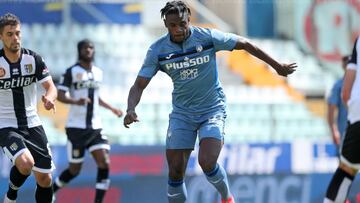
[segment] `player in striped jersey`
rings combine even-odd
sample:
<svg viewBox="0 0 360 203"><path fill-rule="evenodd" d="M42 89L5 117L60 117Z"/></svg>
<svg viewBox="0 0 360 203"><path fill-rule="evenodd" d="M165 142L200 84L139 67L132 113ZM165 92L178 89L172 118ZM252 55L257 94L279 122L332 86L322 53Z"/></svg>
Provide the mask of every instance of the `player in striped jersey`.
<svg viewBox="0 0 360 203"><path fill-rule="evenodd" d="M343 82L342 97L343 103L347 105L348 109L347 119L348 123L340 150L340 163L329 184L324 201L324 203L343 203L345 202L352 183L360 167L360 139L359 135L360 131L360 76L357 72L360 68L358 61L360 56L358 52L360 48L359 36L355 42L351 58L347 65Z"/></svg>
<svg viewBox="0 0 360 203"><path fill-rule="evenodd" d="M69 167L63 171L59 177L54 182L53 186L54 192L68 183L80 173L86 149L91 153L96 162L98 169L96 187L95 203L99 203L103 201L104 196L110 184L109 173L109 154L110 146L106 137L101 132L101 121L99 115L99 105L112 111L118 117L122 117L122 111L113 107L102 99L100 95L100 88L103 78L103 74L102 70L93 64L95 50L92 42L88 40L83 40L78 43L78 63L68 68L62 78L58 87L58 100L62 102L70 105L70 109L66 126L66 132L68 139L68 151Z"/></svg>
<svg viewBox="0 0 360 203"><path fill-rule="evenodd" d="M208 181L219 191L223 203L231 203L235 201L229 189L226 172L222 166L216 163L223 144L226 113L225 108L225 96L218 77L215 52L222 50L231 50L236 49L245 50L271 65L279 75L286 76L295 70L297 64L281 64L245 39L234 34L224 33L215 29L208 29L189 25L191 11L183 1L173 1L167 3L161 11L161 16L167 29L168 33L160 38L149 48L144 62L136 80L129 93L127 113L124 119L125 127L138 120L135 108L139 102L143 91L157 71L164 71L173 81L172 105L173 109L170 118L166 141L166 155L169 169L168 186L168 199L170 203L181 203L185 202L187 195L184 179L185 171L190 154L194 147L197 136L200 140L199 155L199 163Z"/></svg>
<svg viewBox="0 0 360 203"><path fill-rule="evenodd" d="M48 142L43 128L37 112L37 94L36 83L41 83L47 92L42 97L42 101L46 110L55 109L55 101L57 94L56 88L54 84L47 68L43 60L39 55L32 51L21 47L21 41L20 20L14 15L9 13L0 17L0 38L3 44L3 49L0 50L0 145L5 153L11 160L14 165L11 169L10 174L9 189L3 201L7 203L16 202L17 192L30 174L33 171L37 184L35 198L37 202L48 203L52 201L52 189L51 185L52 179L51 172L54 168Z"/></svg>

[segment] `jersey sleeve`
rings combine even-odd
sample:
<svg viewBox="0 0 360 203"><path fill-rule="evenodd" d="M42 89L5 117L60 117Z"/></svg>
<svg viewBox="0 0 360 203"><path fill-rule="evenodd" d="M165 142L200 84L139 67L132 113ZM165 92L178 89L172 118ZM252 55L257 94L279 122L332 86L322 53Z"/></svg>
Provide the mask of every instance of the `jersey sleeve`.
<svg viewBox="0 0 360 203"><path fill-rule="evenodd" d="M211 35L214 46L216 51L224 50L228 50L230 51L234 49L237 42L241 37L237 35L230 33L225 33L216 29L211 29Z"/></svg>
<svg viewBox="0 0 360 203"><path fill-rule="evenodd" d="M359 41L359 38L357 38L354 44L353 50L350 61L348 62L347 69L351 69L356 70L357 68L357 49Z"/></svg>
<svg viewBox="0 0 360 203"><path fill-rule="evenodd" d="M35 76L38 82L41 83L46 81L51 78L49 71L42 57L36 54L34 57L35 59L35 63L36 69Z"/></svg>
<svg viewBox="0 0 360 203"><path fill-rule="evenodd" d="M62 90L66 92L67 90L68 92L70 88L72 83L72 79L71 68L67 69L65 73L61 76L58 87L59 90Z"/></svg>
<svg viewBox="0 0 360 203"><path fill-rule="evenodd" d="M151 78L158 72L159 68L158 58L155 50L154 46L151 46L148 51L145 58L144 62L138 74L138 76L139 76L151 79L149 78Z"/></svg>

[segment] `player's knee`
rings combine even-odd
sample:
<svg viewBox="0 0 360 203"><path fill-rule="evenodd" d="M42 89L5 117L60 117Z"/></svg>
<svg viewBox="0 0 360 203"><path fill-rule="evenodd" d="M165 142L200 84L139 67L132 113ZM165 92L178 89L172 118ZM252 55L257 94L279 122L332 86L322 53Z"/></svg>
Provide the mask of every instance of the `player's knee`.
<svg viewBox="0 0 360 203"><path fill-rule="evenodd" d="M109 163L105 161L105 158L104 160L97 162L98 168L103 169L108 169L109 167Z"/></svg>
<svg viewBox="0 0 360 203"><path fill-rule="evenodd" d="M77 168L69 168L69 171L71 174L72 175L75 177L79 175L81 170L81 167Z"/></svg>
<svg viewBox="0 0 360 203"><path fill-rule="evenodd" d="M37 177L37 181L38 185L39 185L44 188L50 187L52 183L52 178L51 174L42 174L38 176Z"/></svg>
<svg viewBox="0 0 360 203"><path fill-rule="evenodd" d="M22 163L18 165L18 169L21 174L26 175L30 175L33 167L34 166L33 163L29 162L24 162L26 163Z"/></svg>
<svg viewBox="0 0 360 203"><path fill-rule="evenodd" d="M199 157L198 163L199 161L199 164L204 172L207 172L213 170L216 165L216 161L210 160L212 159L202 158L204 157L200 158Z"/></svg>
<svg viewBox="0 0 360 203"><path fill-rule="evenodd" d="M30 175L33 167L34 165L34 161L32 157L24 155L25 156L20 156L16 159L15 163L20 173L24 175Z"/></svg>
<svg viewBox="0 0 360 203"><path fill-rule="evenodd" d="M96 163L98 167L104 169L109 168L110 160L108 152L106 150L102 150L100 154L98 153L97 154L95 157L94 155ZM98 152L100 151L96 151Z"/></svg>
<svg viewBox="0 0 360 203"><path fill-rule="evenodd" d="M72 162L69 166L69 168L68 168L71 175L73 175L75 177L80 174L81 168L82 168L82 164L72 164Z"/></svg>

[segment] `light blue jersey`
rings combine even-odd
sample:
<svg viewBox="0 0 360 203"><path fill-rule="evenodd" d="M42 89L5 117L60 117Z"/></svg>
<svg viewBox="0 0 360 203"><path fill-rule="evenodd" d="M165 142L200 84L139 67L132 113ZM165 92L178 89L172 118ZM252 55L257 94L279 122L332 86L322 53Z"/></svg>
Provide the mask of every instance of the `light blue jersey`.
<svg viewBox="0 0 360 203"><path fill-rule="evenodd" d="M151 45L148 51L143 65L138 75L149 79L153 77L159 70L164 72L171 77L173 84L172 100L174 113L189 114L205 114L214 112L220 109L225 109L225 96L219 80L216 61L216 52L222 50L233 50L240 36L229 33L224 33L215 29L210 29L191 26L190 29L191 35L181 44L174 43L170 39L170 34L165 35Z"/></svg>

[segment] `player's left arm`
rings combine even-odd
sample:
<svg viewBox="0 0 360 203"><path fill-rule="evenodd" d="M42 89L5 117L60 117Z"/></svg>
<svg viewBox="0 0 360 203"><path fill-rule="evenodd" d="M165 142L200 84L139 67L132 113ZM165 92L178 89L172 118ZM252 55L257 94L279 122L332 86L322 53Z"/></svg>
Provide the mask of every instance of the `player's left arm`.
<svg viewBox="0 0 360 203"><path fill-rule="evenodd" d="M56 101L57 95L57 89L54 83L47 67L42 57L41 56L34 53L35 63L36 68L35 75L38 82L42 84L42 85L45 90L45 94L42 95L42 101L46 110L50 110L53 109L54 113L56 112L55 99Z"/></svg>
<svg viewBox="0 0 360 203"><path fill-rule="evenodd" d="M286 76L292 73L296 70L297 64L295 63L289 63L291 64L285 63L280 63L274 59L269 55L258 47L249 41L244 38L239 38L239 39L236 43L234 49L240 50L244 50L251 54L252 55L260 59L268 64L273 68L274 68L277 73L282 76Z"/></svg>
<svg viewBox="0 0 360 203"><path fill-rule="evenodd" d="M42 95L42 101L46 110L48 110L53 109L55 113L56 112L56 108L55 103L57 96L57 89L53 82L53 81L51 78L41 83L45 90L46 91L44 95Z"/></svg>
<svg viewBox="0 0 360 203"><path fill-rule="evenodd" d="M116 116L120 117L124 114L123 113L120 109L115 108L108 103L103 100L103 99L99 97L99 105L113 112Z"/></svg>

